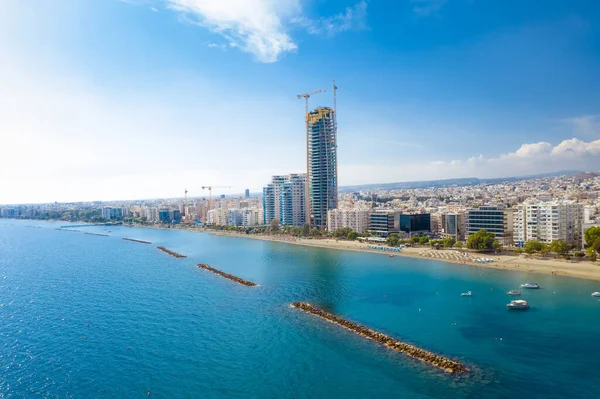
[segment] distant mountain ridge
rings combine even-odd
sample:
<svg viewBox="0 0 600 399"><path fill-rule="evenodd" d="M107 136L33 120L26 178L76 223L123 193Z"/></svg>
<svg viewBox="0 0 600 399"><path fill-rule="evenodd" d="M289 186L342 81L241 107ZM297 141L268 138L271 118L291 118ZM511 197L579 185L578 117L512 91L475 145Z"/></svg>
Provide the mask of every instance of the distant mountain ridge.
<svg viewBox="0 0 600 399"><path fill-rule="evenodd" d="M430 188L440 188L454 186L466 186L490 183L512 182L547 177L574 175L583 174L587 172L572 170L567 171L562 171L540 174L514 177L492 178L462 178L422 181L404 182L386 183L370 184L347 186L343 186L339 188L339 192L351 192L365 190L392 190L407 189Z"/></svg>

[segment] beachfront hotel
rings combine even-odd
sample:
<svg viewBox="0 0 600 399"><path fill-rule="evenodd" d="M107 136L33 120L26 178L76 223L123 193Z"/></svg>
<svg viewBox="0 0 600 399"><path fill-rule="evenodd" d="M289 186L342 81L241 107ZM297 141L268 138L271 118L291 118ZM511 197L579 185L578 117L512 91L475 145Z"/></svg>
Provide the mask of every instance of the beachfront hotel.
<svg viewBox="0 0 600 399"><path fill-rule="evenodd" d="M321 229L327 228L327 214L329 210L336 209L338 204L337 157L337 137L336 116L334 110L328 107L319 107L307 114L307 145L308 149L307 154L308 187L309 205L308 212L311 226Z"/></svg>
<svg viewBox="0 0 600 399"><path fill-rule="evenodd" d="M478 208L471 208L467 210L466 221L467 236L474 234L481 230L486 230L494 234L496 239L506 246L511 246L513 239L513 217L514 209L506 208L500 204L496 206L482 206Z"/></svg>

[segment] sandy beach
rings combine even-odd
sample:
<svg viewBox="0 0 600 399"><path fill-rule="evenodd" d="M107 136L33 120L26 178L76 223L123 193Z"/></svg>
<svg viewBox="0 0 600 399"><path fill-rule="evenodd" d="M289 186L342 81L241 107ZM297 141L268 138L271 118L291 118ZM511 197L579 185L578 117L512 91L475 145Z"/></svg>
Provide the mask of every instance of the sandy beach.
<svg viewBox="0 0 600 399"><path fill-rule="evenodd" d="M504 270L516 270L526 272L551 274L600 281L600 262L593 263L588 261L570 261L562 259L549 258L541 259L533 257L519 256L512 256L497 254L483 254L466 251L462 253L457 249L441 250L436 250L424 246L412 248L404 248L401 253L394 253L395 258L404 256L429 259L471 266ZM389 252L367 249L367 245L356 241L350 241L330 239L303 239L289 236L249 235L231 232L206 230L206 232L222 236L229 236L270 241L282 242L297 245L374 253L389 257ZM494 262L486 263L477 263L471 259L492 258Z"/></svg>

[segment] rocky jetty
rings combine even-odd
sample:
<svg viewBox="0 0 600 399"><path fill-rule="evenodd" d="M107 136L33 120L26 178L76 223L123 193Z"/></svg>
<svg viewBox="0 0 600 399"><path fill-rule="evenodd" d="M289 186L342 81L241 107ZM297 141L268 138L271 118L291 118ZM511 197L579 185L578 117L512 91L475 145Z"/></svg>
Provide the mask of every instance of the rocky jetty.
<svg viewBox="0 0 600 399"><path fill-rule="evenodd" d="M364 337L378 342L393 350L404 353L416 359L423 361L439 368L446 372L450 373L459 374L469 371L462 363L433 353L428 351L400 341L396 339L368 328L334 315L305 302L293 302L291 306L324 319L333 323L339 325Z"/></svg>
<svg viewBox="0 0 600 399"><path fill-rule="evenodd" d="M157 248L162 251L176 258L186 258L187 256L177 253L166 248L162 246L158 246Z"/></svg>
<svg viewBox="0 0 600 399"><path fill-rule="evenodd" d="M210 271L215 274L219 275L223 277L231 280L240 284L247 286L256 286L257 284L240 278L238 277L211 267L209 265L205 264L198 264L197 267L200 268Z"/></svg>
<svg viewBox="0 0 600 399"><path fill-rule="evenodd" d="M95 233L86 232L83 234L98 236L107 237L110 235L105 234Z"/></svg>
<svg viewBox="0 0 600 399"><path fill-rule="evenodd" d="M140 243L145 244L152 244L151 242L140 240L129 238L121 238L124 240Z"/></svg>

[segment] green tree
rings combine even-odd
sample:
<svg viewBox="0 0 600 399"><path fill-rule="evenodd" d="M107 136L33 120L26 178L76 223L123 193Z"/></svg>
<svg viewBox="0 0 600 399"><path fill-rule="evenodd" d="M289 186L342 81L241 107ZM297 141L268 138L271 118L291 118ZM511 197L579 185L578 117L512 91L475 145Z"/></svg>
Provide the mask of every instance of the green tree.
<svg viewBox="0 0 600 399"><path fill-rule="evenodd" d="M310 232L310 225L309 223L305 223L302 228L302 235L306 237L307 236L309 236Z"/></svg>
<svg viewBox="0 0 600 399"><path fill-rule="evenodd" d="M347 239L350 240L356 240L358 237L358 233L354 231L350 231L347 236Z"/></svg>
<svg viewBox="0 0 600 399"><path fill-rule="evenodd" d="M309 235L312 237L321 237L322 235L321 231L320 230L316 228L312 228L310 231Z"/></svg>
<svg viewBox="0 0 600 399"><path fill-rule="evenodd" d="M455 248L459 248L459 249L464 247L464 243L460 241L457 241L454 246Z"/></svg>
<svg viewBox="0 0 600 399"><path fill-rule="evenodd" d="M530 240L525 243L524 247L524 251L528 254L532 254L536 252L540 252L541 251L543 246L541 242L537 240Z"/></svg>
<svg viewBox="0 0 600 399"><path fill-rule="evenodd" d="M444 247L446 248L450 248L452 247L456 244L456 240L454 238L450 237L449 238L445 238L442 242Z"/></svg>
<svg viewBox="0 0 600 399"><path fill-rule="evenodd" d="M565 241L563 240L553 240L550 245L550 247L551 251L556 253L560 255L565 255L568 251L568 247Z"/></svg>
<svg viewBox="0 0 600 399"><path fill-rule="evenodd" d="M470 249L481 251L489 251L500 248L499 242L495 238L495 234L482 229L468 237L466 246Z"/></svg>
<svg viewBox="0 0 600 399"><path fill-rule="evenodd" d="M588 247L593 246L595 242L599 239L600 239L600 226L593 226L584 231L584 236L587 248Z"/></svg>
<svg viewBox="0 0 600 399"><path fill-rule="evenodd" d="M270 231L273 232L279 232L280 227L279 223L279 219L275 218L270 222Z"/></svg>
<svg viewBox="0 0 600 399"><path fill-rule="evenodd" d="M348 227L343 227L345 228L340 228L336 229L333 233L333 236L337 238L347 238L347 237L350 232L352 232L352 229Z"/></svg>
<svg viewBox="0 0 600 399"><path fill-rule="evenodd" d="M600 253L600 237L598 237L592 244L590 247L595 251L595 252Z"/></svg>
<svg viewBox="0 0 600 399"><path fill-rule="evenodd" d="M419 243L420 239L420 237L416 236L412 237L411 236L410 241L414 244L415 244Z"/></svg>
<svg viewBox="0 0 600 399"><path fill-rule="evenodd" d="M428 243L429 241L429 237L427 236L423 236L419 238L419 244L422 244L423 245Z"/></svg>
<svg viewBox="0 0 600 399"><path fill-rule="evenodd" d="M543 243L541 248L540 251L541 254L546 255L551 251L550 246L547 244Z"/></svg>
<svg viewBox="0 0 600 399"><path fill-rule="evenodd" d="M597 258L597 256L596 252L592 247L588 247L587 250L587 255L589 260L593 262L595 262Z"/></svg>
<svg viewBox="0 0 600 399"><path fill-rule="evenodd" d="M391 235L386 239L386 244L391 247L394 247L398 245L398 239L397 235L393 234L389 234Z"/></svg>

